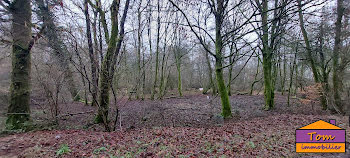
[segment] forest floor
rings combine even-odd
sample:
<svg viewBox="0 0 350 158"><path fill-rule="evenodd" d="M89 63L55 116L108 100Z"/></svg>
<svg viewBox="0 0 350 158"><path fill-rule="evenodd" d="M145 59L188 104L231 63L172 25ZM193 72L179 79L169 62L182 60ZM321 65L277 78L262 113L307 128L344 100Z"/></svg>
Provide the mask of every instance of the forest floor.
<svg viewBox="0 0 350 158"><path fill-rule="evenodd" d="M347 117L336 115L331 115L327 112L321 110L318 101L298 98L293 98L289 107L286 96L276 95L275 100L276 109L267 112L261 109L264 102L263 95L234 95L230 97L233 114L233 118L225 121L220 117L220 98L197 93L180 97L169 97L162 100L129 100L125 98L119 98L117 104L120 110L120 117L117 123L117 130L113 132L103 132L103 126L91 123L97 108L85 105L79 102L60 104L60 113L57 126L46 126L51 117L48 109L41 105L40 99L32 100L32 111L33 123L47 127L40 130L8 135L1 135L0 140L0 157L175 157L309 157L349 157L350 155L340 154L301 154L295 152L295 130L320 119L326 121L336 118L338 126L347 130L347 138L350 138L350 130ZM111 105L110 119L115 120L115 106ZM114 125L113 120L110 125Z"/></svg>

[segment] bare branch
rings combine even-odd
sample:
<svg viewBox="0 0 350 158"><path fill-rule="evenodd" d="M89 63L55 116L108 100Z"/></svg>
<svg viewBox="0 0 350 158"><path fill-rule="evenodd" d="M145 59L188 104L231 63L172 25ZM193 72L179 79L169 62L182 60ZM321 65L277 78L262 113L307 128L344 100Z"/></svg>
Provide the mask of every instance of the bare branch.
<svg viewBox="0 0 350 158"><path fill-rule="evenodd" d="M205 44L203 40L197 33L194 29L193 26L190 22L188 18L184 12L171 0L168 1L174 6L174 7L178 9L185 18L186 22L187 22L191 30L195 35L200 42L201 44L208 53L215 57L217 56L212 52L211 52L206 44Z"/></svg>

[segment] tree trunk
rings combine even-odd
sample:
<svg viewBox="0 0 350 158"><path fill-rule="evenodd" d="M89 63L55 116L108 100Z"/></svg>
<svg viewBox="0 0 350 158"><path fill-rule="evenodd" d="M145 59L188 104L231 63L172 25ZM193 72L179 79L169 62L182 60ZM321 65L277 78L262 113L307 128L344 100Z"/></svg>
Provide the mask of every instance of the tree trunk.
<svg viewBox="0 0 350 158"><path fill-rule="evenodd" d="M84 10L86 26L86 33L88 41L89 54L91 66L92 85L92 99L93 97L92 105L93 107L96 103L97 95L97 88L98 84L97 77L97 64L94 53L92 39L91 35L90 22L89 12L88 5L88 0L84 0Z"/></svg>
<svg viewBox="0 0 350 158"><path fill-rule="evenodd" d="M105 125L107 131L110 130L108 124L108 117L109 99L109 95L110 89L114 74L114 70L117 58L119 54L124 35L124 26L129 5L130 0L126 0L123 15L121 19L120 24L121 28L118 37L118 16L120 0L114 0L111 7L112 27L111 35L108 46L106 54L103 61L102 66L100 77L100 84L99 107L98 114L95 119L95 122L99 123L103 122Z"/></svg>
<svg viewBox="0 0 350 158"><path fill-rule="evenodd" d="M342 82L340 77L339 76L341 72L340 73L339 62L339 53L342 45L341 38L342 18L344 13L343 0L337 0L337 19L335 25L335 40L333 52L333 78L334 102L336 107L339 111L341 113L345 112L343 110L343 106L341 102L341 98L340 93L342 85Z"/></svg>
<svg viewBox="0 0 350 158"><path fill-rule="evenodd" d="M179 96L181 97L183 96L182 91L182 86L181 71L181 49L177 48L175 48L175 54L176 66L178 74L178 88Z"/></svg>
<svg viewBox="0 0 350 158"><path fill-rule="evenodd" d="M152 14L151 5L151 1L148 1L147 5L149 14L148 17L148 28L147 30L148 38L149 49L150 59L148 60L152 61L152 52L153 54L152 45L152 38L151 21ZM146 85L146 77L145 60L145 52L143 55L144 74L143 79L144 83L143 81L143 98L144 96ZM152 90L151 93L153 93ZM151 68L152 70L152 65Z"/></svg>
<svg viewBox="0 0 350 158"><path fill-rule="evenodd" d="M263 34L262 39L263 47L262 51L263 57L263 62L264 82L264 96L265 104L264 109L267 110L274 108L274 93L272 79L272 51L269 46L269 38L268 17L268 2L267 0L263 0L262 7L261 18L262 16L262 26Z"/></svg>
<svg viewBox="0 0 350 158"><path fill-rule="evenodd" d="M142 94L141 99L144 100L145 98L145 91L146 77L146 68L145 57L145 53L143 50L142 57L142 72L143 70L142 75Z"/></svg>
<svg viewBox="0 0 350 158"><path fill-rule="evenodd" d="M165 61L167 60L166 55L167 43L166 45L167 41L167 35L165 35L164 40L163 53L161 65L161 69L160 73L161 73L160 79L159 94L159 98L162 99L164 95L163 96L164 92L165 88L164 89L165 83L165 70L167 62ZM169 24L165 27L165 32L167 32Z"/></svg>
<svg viewBox="0 0 350 158"><path fill-rule="evenodd" d="M101 64L102 66L104 56L103 55L103 42L102 38L103 39L102 35L101 26L101 19L99 19L98 22L98 26L99 32L98 30L99 34L99 53L100 57L99 64L99 69L101 69ZM99 73L100 75L100 70Z"/></svg>
<svg viewBox="0 0 350 158"><path fill-rule="evenodd" d="M105 39L107 44L109 44L110 37L107 24L106 20L105 11L102 10L101 1L102 0L96 0L96 8L99 13L100 17L100 21L102 25L104 33ZM118 3L120 3L119 1ZM100 42L102 42L101 40Z"/></svg>
<svg viewBox="0 0 350 158"><path fill-rule="evenodd" d="M296 64L296 54L295 54L293 62L293 67L291 63L290 65L290 82L288 90L287 105L288 106L290 106L290 99L291 91L293 83L293 79L294 75L293 75L295 70ZM296 45L296 51L297 49L298 45L297 47Z"/></svg>
<svg viewBox="0 0 350 158"><path fill-rule="evenodd" d="M97 20L98 12L96 11L94 11L94 20L92 24L93 31L94 47L95 52L94 54L94 58L96 63L97 75L96 73L97 79L97 87L98 85L98 80L99 68L98 53L99 55L102 51L102 47L100 50L99 46L100 44L97 38L98 37L97 32Z"/></svg>
<svg viewBox="0 0 350 158"><path fill-rule="evenodd" d="M210 61L209 54L210 53L205 52L206 61L208 69L208 76L209 82L207 86L203 91L203 95L204 93L205 95L210 88L212 89L212 94L215 95L217 91L216 89L216 85L213 79L213 72Z"/></svg>
<svg viewBox="0 0 350 158"><path fill-rule="evenodd" d="M139 5L137 11L137 19L138 23L137 34L137 75L136 92L136 96L137 100L139 98L141 86L141 82L140 82L142 77L141 66L141 35L142 37L141 32L142 27L141 24L141 10L142 0L140 0Z"/></svg>
<svg viewBox="0 0 350 158"><path fill-rule="evenodd" d="M223 0L218 0L217 3L217 12L215 16L215 49L216 69L216 78L221 99L222 109L222 115L224 118L228 118L232 116L231 110L231 106L229 100L228 92L227 91L226 86L223 75L223 57L222 53L223 45L221 33L222 26L223 22L224 8Z"/></svg>
<svg viewBox="0 0 350 158"><path fill-rule="evenodd" d="M257 63L258 61L257 65L256 74L255 74L253 83L251 84L251 88L250 95L253 95L254 87L254 85L258 82L260 81L256 79L258 78L257 77L259 73L259 69L260 61L258 58Z"/></svg>
<svg viewBox="0 0 350 158"><path fill-rule="evenodd" d="M277 72L278 66L276 63L276 61L273 61L274 65L273 63L272 77L272 87L273 85L272 89L275 90L275 87L277 78L278 70ZM274 93L273 94L274 96Z"/></svg>
<svg viewBox="0 0 350 158"><path fill-rule="evenodd" d="M315 62L312 55L312 52L309 39L308 40L308 36L304 26L304 23L302 11L302 7L301 0L298 0L298 5L299 21L300 26L303 36L306 47L307 52L307 56L309 63L310 61L311 71L312 69L314 79L316 83L319 83L319 76L317 71Z"/></svg>
<svg viewBox="0 0 350 158"><path fill-rule="evenodd" d="M111 36L106 54L103 61L101 70L100 79L100 83L99 87L100 91L99 100L99 111L95 121L97 123L106 122L103 120L107 120L108 116L109 98L109 93L112 81L112 78L110 78L110 74L109 70L111 66L111 61L113 57L114 53L114 49L116 48L117 33L118 34L116 26L113 25L112 29Z"/></svg>
<svg viewBox="0 0 350 158"><path fill-rule="evenodd" d="M320 79L322 88L321 95L321 101L322 109L325 110L332 107L328 107L327 98L327 97L329 93L329 85L328 80L329 74L327 71L325 56L323 50L324 39L323 39L324 34L324 30L323 26L324 24L324 20L323 18L320 27L320 32L319 41L320 45L319 50L320 57L321 63L320 61L321 67L321 75L322 79L321 80ZM330 110L332 110L331 108Z"/></svg>
<svg viewBox="0 0 350 158"><path fill-rule="evenodd" d="M159 93L159 98L162 99L163 97L164 88L165 82L165 76L164 72L165 74L164 70L165 66L166 54L165 55L166 49L165 51L166 45L164 45L164 52L162 57L161 72L160 82Z"/></svg>
<svg viewBox="0 0 350 158"><path fill-rule="evenodd" d="M305 67L304 63L301 63L300 77L299 80L300 91L304 91L304 81ZM322 77L320 75L319 73L319 77Z"/></svg>
<svg viewBox="0 0 350 158"><path fill-rule="evenodd" d="M85 105L88 105L88 100L86 88L86 84L85 80L86 80L85 76L87 76L87 72L84 65L81 57L78 50L78 45L76 41L74 49L77 56L78 57L79 65L80 76L83 84L84 92L84 99ZM90 85L89 83L89 90L91 90ZM55 113L56 114L55 116L59 115L56 113ZM57 101L59 99L56 99L56 103ZM58 95L58 92L55 94ZM57 106L57 103L54 104ZM57 109L56 111L58 111Z"/></svg>
<svg viewBox="0 0 350 158"><path fill-rule="evenodd" d="M283 76L281 78L282 81L281 82L282 95L284 95L285 88L286 76L287 76L286 73L286 64L287 60L286 62L286 56L284 52L283 63Z"/></svg>
<svg viewBox="0 0 350 158"><path fill-rule="evenodd" d="M31 61L31 57L29 45L31 38L31 6L30 1L26 0L16 0L11 3L12 23L12 33L13 37L12 52L12 71L11 76L10 99L6 124L6 129L21 129L25 128L25 124L30 118L30 83Z"/></svg>
<svg viewBox="0 0 350 158"><path fill-rule="evenodd" d="M295 85L294 89L293 94L294 95L296 96L298 88L299 73L298 63L297 65L296 63L295 68Z"/></svg>
<svg viewBox="0 0 350 158"><path fill-rule="evenodd" d="M160 0L158 0L158 9L157 26L157 33L156 54L155 65L156 63L155 68L155 74L154 78L155 77L153 85L153 91L152 89L151 99L153 100L156 93L157 93L156 91L158 79L159 60L159 51L160 35L160 24L161 26L160 21Z"/></svg>
<svg viewBox="0 0 350 158"><path fill-rule="evenodd" d="M228 118L232 116L230 103L229 100L228 91L227 93L226 87L223 76L222 62L219 60L223 60L220 58L216 60L216 78L218 86L219 92L221 98L222 110L222 115L224 118ZM221 53L217 53L218 56ZM218 47L217 50L219 49Z"/></svg>
<svg viewBox="0 0 350 158"><path fill-rule="evenodd" d="M93 96L92 106L94 106L98 104L97 100L98 96L97 97L98 85L100 69L100 63L98 59L99 54L101 54L101 62L103 58L102 51L102 46L99 47L100 44L102 44L102 39L100 39L101 41L99 42L97 38L98 37L97 32L97 24L98 12L96 11L94 11L94 22L92 23L93 29L94 48L95 52L94 53L94 59L96 72L95 76L95 80L93 84L94 87L96 87L95 90L96 94L95 99ZM92 80L94 80L93 77ZM99 31L101 31L100 29ZM100 33L101 35L101 32Z"/></svg>
<svg viewBox="0 0 350 158"><path fill-rule="evenodd" d="M229 58L229 65L230 63L229 70L229 76L227 88L228 88L228 95L231 96L231 91L232 77L232 73L234 60L233 51L233 45L232 43L230 50L230 54L231 54Z"/></svg>

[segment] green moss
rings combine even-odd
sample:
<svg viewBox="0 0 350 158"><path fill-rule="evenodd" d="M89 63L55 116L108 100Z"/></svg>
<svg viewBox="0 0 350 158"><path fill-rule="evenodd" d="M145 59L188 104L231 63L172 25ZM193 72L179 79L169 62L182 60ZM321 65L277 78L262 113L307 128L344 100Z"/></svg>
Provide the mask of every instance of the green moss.
<svg viewBox="0 0 350 158"><path fill-rule="evenodd" d="M78 94L74 96L76 97L73 98L74 101L80 101L81 99L80 95Z"/></svg>
<svg viewBox="0 0 350 158"><path fill-rule="evenodd" d="M28 124L30 117L29 103L30 99L30 83L31 61L31 57L28 43L31 39L31 27L26 24L31 24L31 6L30 1L22 0L17 0L12 3L12 7L11 11L12 15L12 30L13 34L12 57L12 71L11 75L10 98L6 123L6 128L11 130L16 129L24 129Z"/></svg>
<svg viewBox="0 0 350 158"><path fill-rule="evenodd" d="M103 114L107 121L108 116L109 96L110 89L111 85L111 76L113 76L113 75L109 73L111 66L115 66L110 62L112 62L115 52L117 39L118 35L118 27L116 21L112 21L112 28L111 37L109 41L107 51L104 59L103 60L100 77L100 83L99 87L100 91L99 100L99 111L97 117L96 117L94 122L99 123L103 122ZM115 16L113 12L111 14L112 17Z"/></svg>
<svg viewBox="0 0 350 158"><path fill-rule="evenodd" d="M9 130L15 130L22 129L24 130L28 128L29 126L30 128L30 116L28 115L23 115L11 114L13 115L9 115L6 121L6 129Z"/></svg>
<svg viewBox="0 0 350 158"><path fill-rule="evenodd" d="M225 118L230 118L232 116L230 103L229 102L228 91L227 93L226 87L224 82L222 69L216 69L216 75L218 87L219 93L221 98L222 108L222 116Z"/></svg>
<svg viewBox="0 0 350 158"><path fill-rule="evenodd" d="M103 123L103 119L102 115L96 115L95 120L94 118L94 123L98 123L96 124L100 123Z"/></svg>
<svg viewBox="0 0 350 158"><path fill-rule="evenodd" d="M182 97L183 96L182 91L182 84L181 73L181 69L180 65L181 67L180 63L181 64L179 60L181 59L176 59L178 60L177 63L178 78L178 88L179 96Z"/></svg>

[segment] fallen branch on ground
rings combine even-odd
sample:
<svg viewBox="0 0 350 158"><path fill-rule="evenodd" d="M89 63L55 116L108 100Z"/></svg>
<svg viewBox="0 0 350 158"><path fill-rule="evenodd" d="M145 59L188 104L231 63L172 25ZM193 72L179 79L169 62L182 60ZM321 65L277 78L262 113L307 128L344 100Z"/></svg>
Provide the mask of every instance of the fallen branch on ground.
<svg viewBox="0 0 350 158"><path fill-rule="evenodd" d="M93 110L85 112L73 113L64 114L56 116L56 118L60 118L66 116L72 116L82 114L92 113L95 111Z"/></svg>

